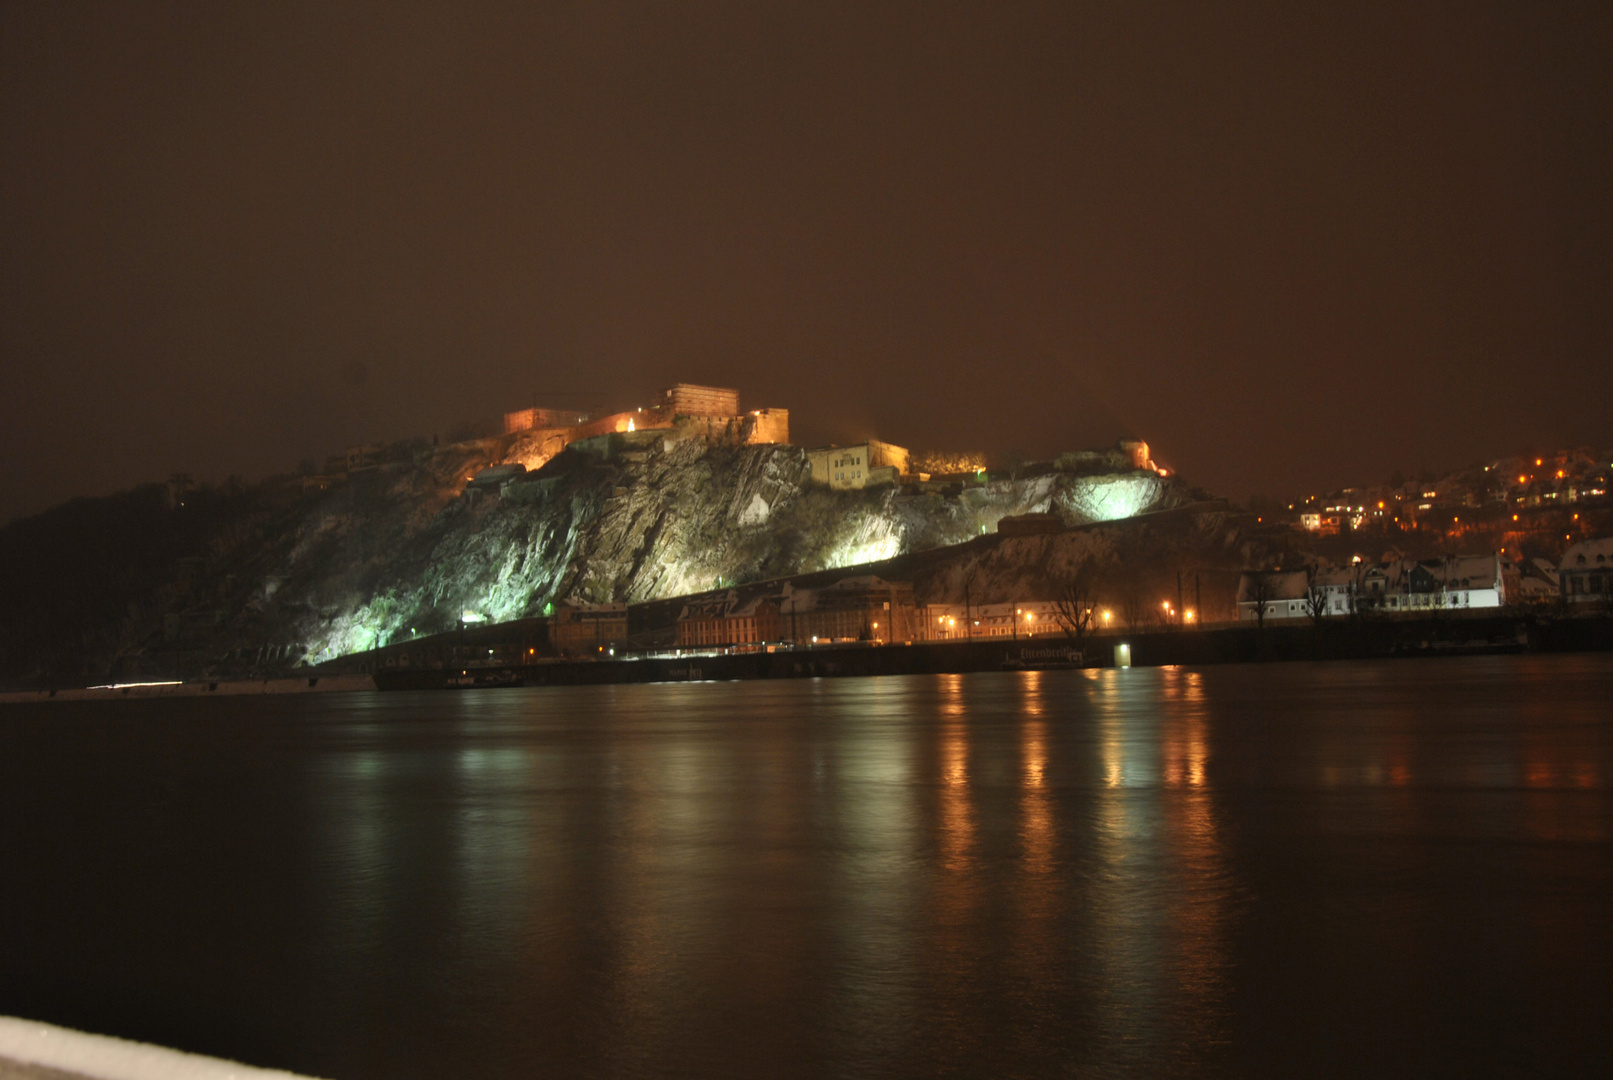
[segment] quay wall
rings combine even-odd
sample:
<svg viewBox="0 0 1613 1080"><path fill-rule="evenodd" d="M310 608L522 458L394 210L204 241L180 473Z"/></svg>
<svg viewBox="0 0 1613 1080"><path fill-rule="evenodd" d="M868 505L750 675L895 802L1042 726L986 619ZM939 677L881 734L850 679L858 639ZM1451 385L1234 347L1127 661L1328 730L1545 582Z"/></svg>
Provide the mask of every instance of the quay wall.
<svg viewBox="0 0 1613 1080"><path fill-rule="evenodd" d="M1613 651L1613 619L1566 620L1534 627L1519 618L1401 621L1312 627L1233 627L1204 630L1162 630L1136 634L1101 633L1077 641L1055 637L938 642L817 646L715 655L658 656L484 667L475 670L487 677L519 679L527 685L553 685L951 673L995 670L1046 663L1046 650L1057 648L1080 650L1086 667L1114 667L1116 645L1129 644L1132 667L1288 661L1309 661L1531 652ZM374 676L380 689L438 689L462 669L381 670Z"/></svg>

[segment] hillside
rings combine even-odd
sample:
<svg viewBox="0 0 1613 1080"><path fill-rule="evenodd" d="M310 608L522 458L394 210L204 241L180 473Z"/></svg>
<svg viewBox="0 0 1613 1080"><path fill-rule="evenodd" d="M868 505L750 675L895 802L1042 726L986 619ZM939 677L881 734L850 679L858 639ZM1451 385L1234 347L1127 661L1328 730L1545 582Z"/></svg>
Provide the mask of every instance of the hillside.
<svg viewBox="0 0 1613 1080"><path fill-rule="evenodd" d="M260 670L322 660L457 626L462 618L502 621L536 615L562 600L646 602L744 582L843 568L956 545L994 531L1002 516L1052 511L1068 525L1123 519L1184 504L1191 498L1178 480L1130 468L1113 452L1066 455L1061 467L1050 464L932 486L843 491L812 484L806 451L785 444L735 446L682 431L653 431L584 440L502 488L469 483L481 469L528 455L518 436L388 453L383 463L340 478L285 478L235 492L172 492L157 486L105 500L83 500L0 531L7 605L0 619L0 671L9 681L171 670Z"/></svg>

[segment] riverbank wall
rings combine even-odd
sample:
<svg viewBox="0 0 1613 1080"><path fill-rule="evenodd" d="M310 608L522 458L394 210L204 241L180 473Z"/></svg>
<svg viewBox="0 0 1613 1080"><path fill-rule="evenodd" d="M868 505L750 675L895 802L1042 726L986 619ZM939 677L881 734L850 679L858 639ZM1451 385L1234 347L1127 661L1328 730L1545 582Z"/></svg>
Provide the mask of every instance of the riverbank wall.
<svg viewBox="0 0 1613 1080"><path fill-rule="evenodd" d="M295 675L259 680L203 680L0 692L0 703L148 698L180 698L535 685L568 685L953 673L1028 668L1116 666L1122 644L1131 667L1340 660L1495 653L1613 651L1613 618L1450 617L1430 619L1329 620L1321 624L1156 629L1138 633L1095 633L1076 639L1055 635L904 644L867 643L776 647L772 650L655 652L580 660L539 659L529 663L415 667L383 665L375 654L357 654Z"/></svg>
<svg viewBox="0 0 1613 1080"><path fill-rule="evenodd" d="M1130 666L1151 666L1356 659L1496 653L1599 651L1613 650L1613 619L1573 619L1544 624L1513 618L1335 622L1321 625L1159 630L1137 634L1097 633L1078 640L1063 637L901 644L855 644L779 647L773 651L695 652L447 669L391 669L373 675L381 690L510 685L552 685L950 673L1046 667L1111 667L1117 664L1117 646L1127 646Z"/></svg>

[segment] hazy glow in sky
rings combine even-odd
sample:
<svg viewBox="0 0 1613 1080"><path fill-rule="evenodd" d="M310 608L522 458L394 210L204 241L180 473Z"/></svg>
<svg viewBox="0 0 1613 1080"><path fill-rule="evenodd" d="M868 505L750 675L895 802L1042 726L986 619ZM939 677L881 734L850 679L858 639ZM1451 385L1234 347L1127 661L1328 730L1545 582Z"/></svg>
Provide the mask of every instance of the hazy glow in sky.
<svg viewBox="0 0 1613 1080"><path fill-rule="evenodd" d="M1613 5L1301 5L703 4L194 5L153 0L124 6L0 5L0 457L0 519L170 474L265 476L361 442L439 433L525 405L636 407L673 379L739 387L742 407L784 406L803 445L878 436L908 447L1006 450L1037 457L1139 435L1190 481L1233 496L1321 489L1557 445L1606 442L1613 321L1607 102L1613 95Z"/></svg>

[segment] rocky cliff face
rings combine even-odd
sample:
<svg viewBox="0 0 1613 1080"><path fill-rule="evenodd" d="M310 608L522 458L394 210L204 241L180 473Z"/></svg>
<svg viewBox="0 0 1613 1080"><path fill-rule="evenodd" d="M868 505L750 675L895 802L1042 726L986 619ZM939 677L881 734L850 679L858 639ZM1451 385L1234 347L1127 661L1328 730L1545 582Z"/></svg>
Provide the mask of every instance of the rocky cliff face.
<svg viewBox="0 0 1613 1080"><path fill-rule="evenodd" d="M396 467L352 483L385 492L378 501L355 490L334 495L309 511L301 529L305 536L273 575L286 582L259 605L300 642L310 662L372 647L409 634L441 631L463 617L502 621L541 614L549 604L566 600L638 602L691 593L723 585L856 565L956 543L993 531L1003 515L1053 511L1070 524L1123 518L1173 505L1181 497L1171 484L1150 471L1084 476L1058 472L956 486L951 490L914 494L893 488L838 492L812 485L805 451L786 445L729 447L663 432L644 432L571 448L533 475L495 490L443 496L444 468ZM357 502L380 503L374 516L355 513Z"/></svg>

